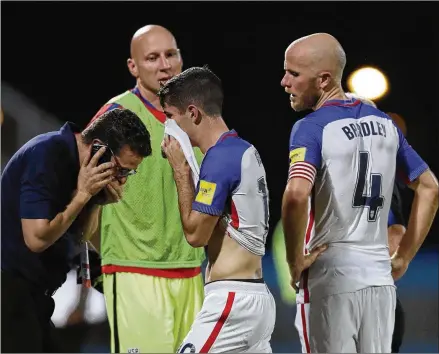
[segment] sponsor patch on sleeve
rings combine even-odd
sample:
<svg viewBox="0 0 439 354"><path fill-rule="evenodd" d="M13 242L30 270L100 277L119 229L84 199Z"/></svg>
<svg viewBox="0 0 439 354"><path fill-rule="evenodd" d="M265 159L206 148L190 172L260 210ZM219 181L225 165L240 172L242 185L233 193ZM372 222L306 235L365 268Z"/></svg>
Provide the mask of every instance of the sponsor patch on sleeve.
<svg viewBox="0 0 439 354"><path fill-rule="evenodd" d="M305 160L306 150L307 149L303 147L301 148L297 148L293 150L291 150L289 155L290 159L290 165L291 165L297 162L301 162Z"/></svg>
<svg viewBox="0 0 439 354"><path fill-rule="evenodd" d="M212 204L216 189L216 183L208 182L204 180L201 180L200 183L199 191L195 199L195 201L206 205L212 205Z"/></svg>

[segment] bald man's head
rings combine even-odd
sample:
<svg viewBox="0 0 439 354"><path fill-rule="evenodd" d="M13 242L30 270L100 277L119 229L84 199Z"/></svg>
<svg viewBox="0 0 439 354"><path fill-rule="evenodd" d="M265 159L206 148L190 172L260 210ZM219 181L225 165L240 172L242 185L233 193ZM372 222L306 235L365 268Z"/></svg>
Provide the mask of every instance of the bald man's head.
<svg viewBox="0 0 439 354"><path fill-rule="evenodd" d="M282 80L281 84L290 95L291 105L294 110L299 111L310 109L315 109L326 97L330 97L334 95L344 95L341 86L341 81L344 68L346 64L346 56L344 51L339 42L332 36L325 33L316 33L296 40L289 45L285 53L285 57L284 66L285 74Z"/></svg>
<svg viewBox="0 0 439 354"><path fill-rule="evenodd" d="M137 30L133 36L131 42L130 50L131 56L128 60L128 66L130 73L137 79L138 84L154 94L158 92L160 85L181 72L182 68L182 61L178 47L175 38L169 30L159 25L147 25Z"/></svg>
<svg viewBox="0 0 439 354"><path fill-rule="evenodd" d="M135 57L138 50L142 48L146 43L146 46L150 40L156 36L165 36L170 38L174 43L176 48L177 46L176 41L174 37L171 32L167 29L159 25L147 25L142 27L135 32L132 38L131 43L130 49L131 57Z"/></svg>
<svg viewBox="0 0 439 354"><path fill-rule="evenodd" d="M339 81L340 83L346 63L346 55L341 45L332 35L325 33L318 33L303 37L291 43L286 52L286 56L296 56L301 60L308 63L308 65L312 71L318 75L321 72L326 71L330 72L335 80Z"/></svg>

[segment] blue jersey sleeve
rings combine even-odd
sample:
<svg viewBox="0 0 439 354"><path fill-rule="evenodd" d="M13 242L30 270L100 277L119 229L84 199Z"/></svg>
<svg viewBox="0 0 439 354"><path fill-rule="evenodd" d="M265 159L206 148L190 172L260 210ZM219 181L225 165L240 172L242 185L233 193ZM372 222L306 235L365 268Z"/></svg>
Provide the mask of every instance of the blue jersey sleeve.
<svg viewBox="0 0 439 354"><path fill-rule="evenodd" d="M26 166L21 178L20 199L20 217L24 219L44 219L51 220L56 216L57 196L57 190L58 182L55 177L56 157L56 151L46 150L40 146L28 152Z"/></svg>
<svg viewBox="0 0 439 354"><path fill-rule="evenodd" d="M428 166L418 154L408 143L406 139L398 127L395 126L399 135L399 147L397 153L397 177L401 180L407 184L411 183L415 180L424 172L429 168Z"/></svg>
<svg viewBox="0 0 439 354"><path fill-rule="evenodd" d="M205 156L200 169L200 175L195 194L195 200L192 205L192 209L205 214L220 216L224 211L228 199L236 186L236 180L239 179L241 161L234 161L239 157L226 154L228 150L214 147Z"/></svg>
<svg viewBox="0 0 439 354"><path fill-rule="evenodd" d="M302 119L294 124L290 137L289 152L290 166L297 162L306 162L313 165L317 169L321 167L322 135L323 130L322 127L316 124L310 119Z"/></svg>

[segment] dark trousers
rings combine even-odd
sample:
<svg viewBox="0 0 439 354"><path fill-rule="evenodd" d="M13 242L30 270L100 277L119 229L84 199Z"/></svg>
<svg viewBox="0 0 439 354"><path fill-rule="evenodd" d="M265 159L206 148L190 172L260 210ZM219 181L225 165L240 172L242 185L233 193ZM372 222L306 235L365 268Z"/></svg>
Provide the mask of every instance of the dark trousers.
<svg viewBox="0 0 439 354"><path fill-rule="evenodd" d="M403 308L401 303L399 299L397 297L397 300L395 312L395 323L393 336L392 341L391 350L392 348L392 353L399 353L400 348L402 344L404 332L405 332L405 316Z"/></svg>
<svg viewBox="0 0 439 354"><path fill-rule="evenodd" d="M42 353L60 352L54 333L54 327L51 319L54 309L54 301L51 296L52 294L41 289L38 291L22 278L1 271L1 352L7 352L12 353L16 352L27 353L38 352Z"/></svg>

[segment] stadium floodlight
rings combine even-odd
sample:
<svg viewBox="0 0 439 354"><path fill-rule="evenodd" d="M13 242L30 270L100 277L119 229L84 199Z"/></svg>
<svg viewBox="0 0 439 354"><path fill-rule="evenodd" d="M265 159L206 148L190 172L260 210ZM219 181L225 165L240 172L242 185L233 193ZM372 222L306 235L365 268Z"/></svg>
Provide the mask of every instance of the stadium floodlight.
<svg viewBox="0 0 439 354"><path fill-rule="evenodd" d="M387 93L389 85L386 76L379 70L375 68L371 67L363 67L353 72L348 78L347 84L350 91L368 99L373 100L380 98Z"/></svg>

